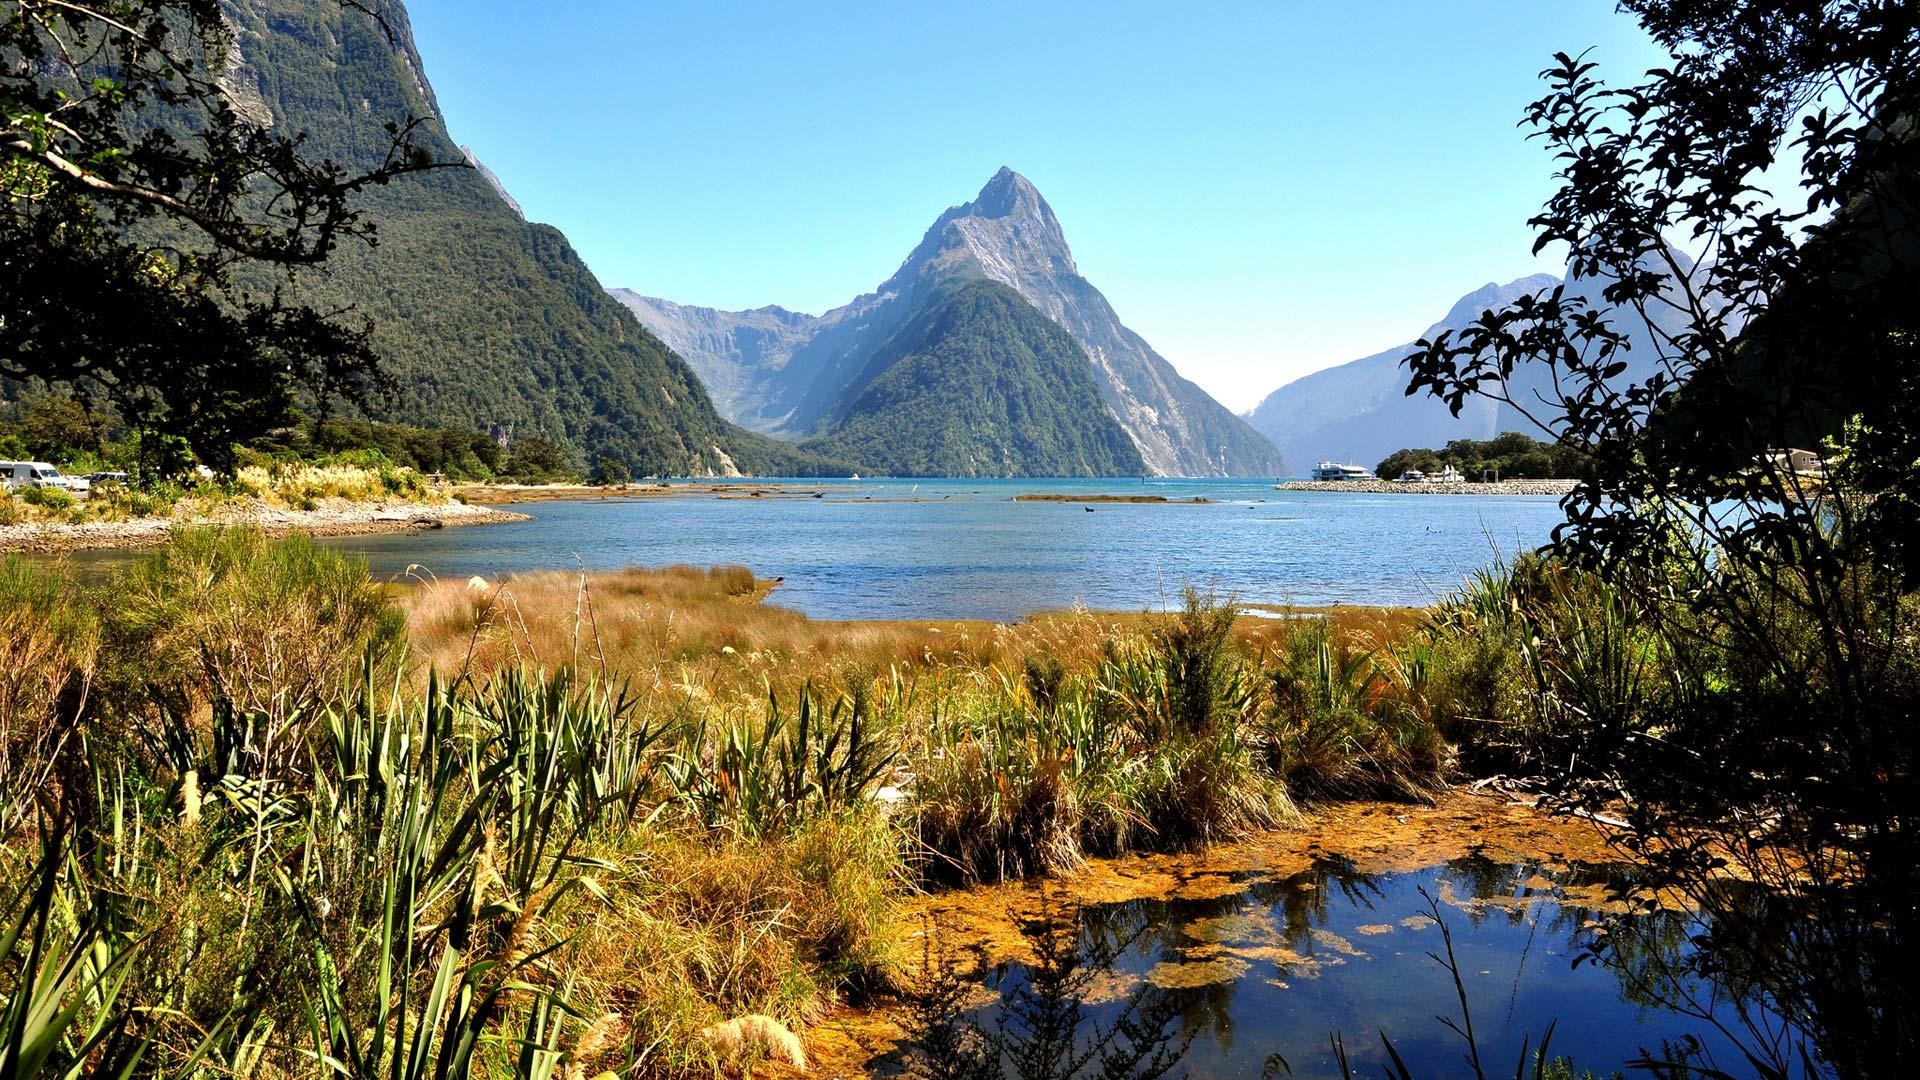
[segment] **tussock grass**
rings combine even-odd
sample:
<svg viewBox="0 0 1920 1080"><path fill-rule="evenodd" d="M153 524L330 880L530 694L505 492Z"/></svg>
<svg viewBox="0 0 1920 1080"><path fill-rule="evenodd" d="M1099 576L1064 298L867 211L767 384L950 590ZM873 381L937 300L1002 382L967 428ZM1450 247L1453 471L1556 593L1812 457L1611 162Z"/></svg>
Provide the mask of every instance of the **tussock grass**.
<svg viewBox="0 0 1920 1080"><path fill-rule="evenodd" d="M4 842L24 821L47 785L57 782L57 764L84 711L99 641L98 623L91 611L77 601L77 587L64 566L42 571L17 554L0 557L0 842Z"/></svg>
<svg viewBox="0 0 1920 1080"><path fill-rule="evenodd" d="M827 1003L889 986L902 968L895 905L914 888L1061 872L1096 854L1188 848L1267 826L1291 813L1295 797L1424 792L1445 765L1421 726L1420 686L1393 635L1410 622L1372 611L1276 620L1238 618L1232 605L1194 592L1170 614L1058 613L1017 624L818 622L769 602L771 586L738 567L533 574L492 582L371 583L363 566L306 542L231 530L188 533L92 590L22 562L0 566L0 615L11 648L36 650L40 681L0 689L43 713L79 680L93 691L67 723L80 737L9 759L56 776L54 828L27 823L0 851L0 898L43 896L55 951L91 949L126 977L114 987L39 987L88 1001L82 1021L115 1032L101 1062L151 1052L151 1068L182 1066L193 1053L219 1071L296 1073L321 1054L357 1075L385 1074L400 1059L487 1075L711 1075L717 1066L698 1031L729 1017L763 1012L800 1031ZM0 980L23 970L0 956Z"/></svg>
<svg viewBox="0 0 1920 1080"><path fill-rule="evenodd" d="M183 482L156 482L142 486L106 484L95 486L83 500L59 488L28 488L18 492L0 491L0 526L22 524L78 524L121 521L160 516L216 521L248 509L313 510L332 505L402 501L440 504L449 498L415 470L382 462L312 464L297 462L276 462L243 467L227 480L189 478Z"/></svg>

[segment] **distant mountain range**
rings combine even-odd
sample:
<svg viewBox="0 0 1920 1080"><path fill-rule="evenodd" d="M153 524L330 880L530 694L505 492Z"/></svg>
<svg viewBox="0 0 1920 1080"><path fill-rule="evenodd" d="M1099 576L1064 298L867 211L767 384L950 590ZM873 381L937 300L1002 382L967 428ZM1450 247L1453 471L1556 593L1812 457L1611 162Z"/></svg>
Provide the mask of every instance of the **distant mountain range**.
<svg viewBox="0 0 1920 1080"><path fill-rule="evenodd" d="M1437 447L1454 438L1488 439L1500 429L1500 404L1484 397L1469 400L1459 418L1452 416L1445 403L1425 393L1409 398L1404 392L1410 378L1400 361L1415 350L1412 342L1305 376L1275 390L1245 416L1248 421L1273 442L1294 466L1303 470L1320 460L1332 459L1371 466L1402 448ZM1462 297L1443 318L1417 337L1428 338L1444 329L1466 326L1486 310L1501 308L1519 297L1558 285L1559 279L1541 273L1501 285L1490 283Z"/></svg>
<svg viewBox="0 0 1920 1080"><path fill-rule="evenodd" d="M1145 470L1170 476L1284 475L1286 464L1270 442L1188 380L1120 321L1110 304L1078 271L1055 213L1028 179L1003 167L972 201L944 212L895 274L875 290L817 318L770 306L740 313L683 305L619 288L611 291L655 333L695 367L725 416L755 430L792 438L815 436L809 445L845 453L872 440L835 437L860 389L873 381L875 360L898 354L887 345L901 328L926 317L931 305L946 303L960 285L984 279L1004 286L1066 332L1084 353L1100 399L1132 443ZM911 368L930 390L937 381L946 401L965 385L990 398L997 393L981 371L957 380L926 362L932 354L979 359L979 350L934 351ZM885 381L895 408L915 407L904 370ZM1064 447L1093 432L1035 431L1037 441ZM1031 322L1008 313L1002 296L994 302L998 324L1025 332ZM1063 401L1030 418L1079 416L1078 409ZM910 424L881 422L901 439L914 437ZM1133 471L1130 458L1108 457L1105 466ZM1027 463L1009 459L1003 469L1032 475ZM984 400L973 403L998 416L1003 403Z"/></svg>
<svg viewBox="0 0 1920 1080"><path fill-rule="evenodd" d="M819 317L771 307L733 313L602 288L558 229L527 221L495 177L434 125L420 139L432 156L475 165L414 176L366 192L358 205L379 230L379 246L344 245L324 268L303 273L292 287L302 301L372 319L374 341L399 389L381 418L478 427L509 439L538 433L573 446L587 468L603 456L641 475L826 474L860 470L968 475L1282 475L1326 457L1372 464L1396 450L1532 427L1492 401L1471 401L1458 419L1433 397L1404 397L1406 345L1305 377L1279 388L1243 420L1212 400L1120 321L1109 302L1079 272L1053 210L1026 177L1002 168L971 201L943 212L896 272L875 290ZM253 0L224 5L237 37L225 83L237 111L307 137L306 152L354 168L371 168L387 150L386 122L441 115L401 4L387 1L380 12L312 0ZM1542 274L1469 293L1428 335L1557 280ZM1629 357L1640 376L1657 353L1642 333ZM1569 290L1597 295L1592 283L1574 281Z"/></svg>
<svg viewBox="0 0 1920 1080"><path fill-rule="evenodd" d="M1485 440L1508 430L1546 438L1534 422L1508 405L1487 397L1469 397L1456 418L1443 401L1425 392L1409 397L1405 392L1411 375L1401 362L1417 348L1410 343L1304 376L1278 388L1244 416L1300 470L1327 459L1371 467L1400 449L1437 448L1454 439ZM1428 340L1443 330L1463 328L1488 310L1502 309L1519 298L1562 285L1597 309L1607 309L1598 280L1536 274L1501 285L1489 283L1461 298L1444 317L1418 336ZM1635 315L1613 319L1614 328L1626 334L1630 346L1623 380L1644 379L1658 362L1659 350ZM1546 370L1536 365L1522 365L1507 392L1548 423L1558 414L1545 384ZM1655 307L1653 315L1668 330L1679 328L1679 311L1663 313ZM1683 254L1673 252L1683 270L1692 265Z"/></svg>

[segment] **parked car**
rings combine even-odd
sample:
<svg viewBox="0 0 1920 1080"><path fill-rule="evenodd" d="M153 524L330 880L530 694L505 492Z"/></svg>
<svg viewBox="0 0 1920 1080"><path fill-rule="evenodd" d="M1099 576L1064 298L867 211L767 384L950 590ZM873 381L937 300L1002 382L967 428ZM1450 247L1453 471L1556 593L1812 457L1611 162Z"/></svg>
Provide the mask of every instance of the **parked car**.
<svg viewBox="0 0 1920 1080"><path fill-rule="evenodd" d="M0 461L0 478L8 489L27 487L55 487L63 489L76 496L86 496L90 490L91 484L86 477L70 477L62 474L57 467L45 462L15 461L8 462Z"/></svg>
<svg viewBox="0 0 1920 1080"><path fill-rule="evenodd" d="M130 483L129 473L120 471L101 471L88 474L86 478L92 485L114 484L125 486Z"/></svg>

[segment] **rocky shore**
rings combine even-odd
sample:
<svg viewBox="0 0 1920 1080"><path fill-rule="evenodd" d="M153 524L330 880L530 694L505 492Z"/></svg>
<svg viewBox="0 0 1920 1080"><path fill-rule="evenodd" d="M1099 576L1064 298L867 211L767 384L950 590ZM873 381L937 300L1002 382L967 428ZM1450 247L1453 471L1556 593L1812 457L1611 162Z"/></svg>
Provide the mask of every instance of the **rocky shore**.
<svg viewBox="0 0 1920 1080"><path fill-rule="evenodd" d="M366 535L525 520L528 515L454 501L442 503L395 502L367 503L331 500L313 510L293 510L254 504L225 507L214 513L71 524L39 522L0 526L0 552L17 551L48 553L78 549L147 547L163 543L173 528L212 525L246 525L276 535L303 533L318 536Z"/></svg>
<svg viewBox="0 0 1920 1080"><path fill-rule="evenodd" d="M1407 483L1378 480L1302 481L1297 480L1275 485L1281 491L1328 491L1373 494L1496 495L1563 496L1572 490L1577 482L1572 480L1519 480L1484 482L1441 483L1437 482Z"/></svg>

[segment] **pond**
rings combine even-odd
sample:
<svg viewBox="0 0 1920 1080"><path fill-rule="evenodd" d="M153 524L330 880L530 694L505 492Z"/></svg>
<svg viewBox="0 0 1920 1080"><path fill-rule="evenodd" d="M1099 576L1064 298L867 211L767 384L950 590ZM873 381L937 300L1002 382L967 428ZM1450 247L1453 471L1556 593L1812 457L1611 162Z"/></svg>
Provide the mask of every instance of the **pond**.
<svg viewBox="0 0 1920 1080"><path fill-rule="evenodd" d="M1627 915L1615 892L1633 882L1621 867L1499 860L1477 852L1419 870L1363 874L1345 859L1327 858L1288 876L1232 875L1210 896L1131 900L1083 907L1072 929L1071 951L1086 1005L1082 1042L1128 1015L1168 1034L1170 1048L1185 1047L1179 1070L1198 1080L1290 1075L1305 1080L1342 1076L1332 1039L1339 1035L1353 1075L1379 1076L1391 1062L1386 1040L1415 1077L1471 1076L1465 1039L1440 1018L1473 1031L1488 1076L1511 1076L1524 1046L1535 1047L1551 1031L1550 1053L1603 1077L1693 1038L1705 1058L1731 1067L1745 1062L1735 1041L1715 1028L1780 1030L1780 1022L1760 1004L1738 1002L1693 983L1687 1016L1646 982L1589 958L1604 914L1630 921L1635 952L1623 969L1644 974L1682 962L1700 928L1698 917L1671 909ZM1009 1018L1008 1031L1026 1031L1025 1018L1005 1011L1034 1008L1033 960L999 964L986 983L1000 997L970 1014L986 1030ZM1027 930L1036 953L1049 952L1038 923ZM1464 1017L1454 981L1456 969L1469 1011Z"/></svg>

